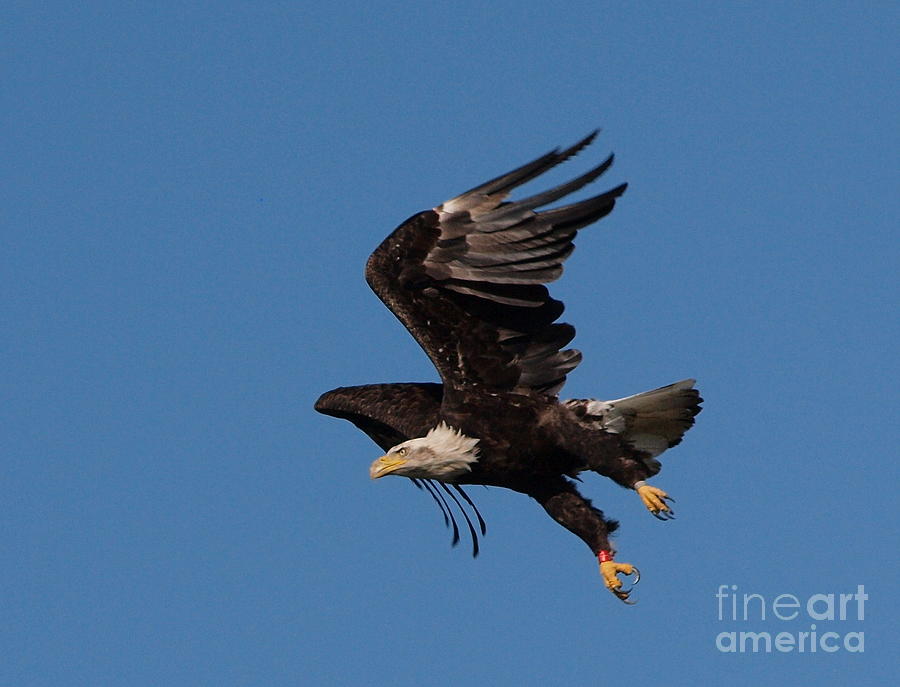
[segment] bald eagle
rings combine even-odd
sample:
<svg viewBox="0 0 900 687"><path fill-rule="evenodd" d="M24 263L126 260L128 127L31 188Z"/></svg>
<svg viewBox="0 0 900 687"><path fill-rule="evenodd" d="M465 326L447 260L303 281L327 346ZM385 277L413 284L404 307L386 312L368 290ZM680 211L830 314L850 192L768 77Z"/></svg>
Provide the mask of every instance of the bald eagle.
<svg viewBox="0 0 900 687"><path fill-rule="evenodd" d="M370 466L370 477L403 476L432 496L453 528L453 544L459 542L459 530L446 494L463 514L472 539L474 556L478 554L478 534L460 498L474 511L482 536L486 531L484 520L461 485L501 486L531 496L556 521L582 539L597 559L605 586L627 604L630 592L618 576L639 575L635 566L615 560L609 536L618 526L578 492L574 482L584 471L594 471L635 492L652 515L664 521L674 516L668 493L646 482L660 471L659 454L679 443L699 412L701 400L692 378L618 400L575 399L559 401L558 394L568 375L581 361L581 352L566 347L576 334L572 325L558 322L565 306L550 296L546 284L559 278L578 231L606 216L626 189L626 183L574 204L541 209L594 181L612 165L613 155L572 181L514 202L506 201L509 192L577 154L595 139L596 131L571 147L554 151L404 221L369 257L365 273L368 284L423 348L440 375L441 383L391 383L337 388L322 395L315 404L316 411L351 421L386 452Z"/></svg>

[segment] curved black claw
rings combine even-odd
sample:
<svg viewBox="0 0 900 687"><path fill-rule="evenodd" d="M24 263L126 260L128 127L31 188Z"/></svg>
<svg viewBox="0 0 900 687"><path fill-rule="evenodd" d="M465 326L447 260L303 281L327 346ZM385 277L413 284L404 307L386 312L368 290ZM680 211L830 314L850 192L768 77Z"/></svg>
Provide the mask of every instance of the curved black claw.
<svg viewBox="0 0 900 687"><path fill-rule="evenodd" d="M633 570L633 574L635 578L631 585L631 590L640 582L641 576L639 569L635 566L632 566Z"/></svg>
<svg viewBox="0 0 900 687"><path fill-rule="evenodd" d="M640 572L638 568L632 565L633 570L632 575L634 576L634 580L630 583L631 585L628 589L624 589L616 590L625 594L626 596L632 592L634 588L640 581L641 577Z"/></svg>
<svg viewBox="0 0 900 687"><path fill-rule="evenodd" d="M675 516L674 511L671 510L667 511L661 511L655 512L651 511L651 514L657 519L663 521L674 520Z"/></svg>
<svg viewBox="0 0 900 687"><path fill-rule="evenodd" d="M619 600L628 605L636 605L637 602L629 599L629 595L631 590L620 590L612 590L614 594Z"/></svg>

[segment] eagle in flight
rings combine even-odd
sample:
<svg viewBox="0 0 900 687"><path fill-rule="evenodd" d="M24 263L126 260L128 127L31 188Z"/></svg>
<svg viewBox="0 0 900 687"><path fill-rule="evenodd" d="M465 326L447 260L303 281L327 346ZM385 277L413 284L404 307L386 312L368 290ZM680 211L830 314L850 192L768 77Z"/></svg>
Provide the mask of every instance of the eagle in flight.
<svg viewBox="0 0 900 687"><path fill-rule="evenodd" d="M439 372L441 383L389 383L337 388L322 395L315 404L316 411L351 421L387 453L370 464L370 477L403 476L432 496L453 528L453 544L459 542L459 530L445 493L465 517L476 556L479 538L460 498L473 510L483 535L485 522L461 485L501 486L531 496L556 521L582 539L598 559L603 583L626 604L630 594L619 575L640 577L634 565L617 561L609 536L618 526L580 494L574 482L584 471L594 471L635 492L652 515L664 521L673 517L669 494L646 481L660 471L659 454L679 443L701 409L701 399L692 378L618 400L558 399L567 375L581 362L581 352L566 347L576 334L573 325L557 322L565 308L544 286L560 277L578 231L606 216L626 189L626 183L574 204L541 209L594 181L612 165L613 156L572 181L514 202L506 199L511 191L578 153L595 139L596 131L568 149L552 151L527 164L408 219L389 235L368 259L365 274L368 284L420 344Z"/></svg>

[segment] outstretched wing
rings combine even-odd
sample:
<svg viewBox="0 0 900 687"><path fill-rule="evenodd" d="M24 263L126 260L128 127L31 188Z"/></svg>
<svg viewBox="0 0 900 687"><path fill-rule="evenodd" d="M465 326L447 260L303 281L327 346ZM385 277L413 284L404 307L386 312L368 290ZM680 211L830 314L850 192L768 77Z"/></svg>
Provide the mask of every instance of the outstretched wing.
<svg viewBox="0 0 900 687"><path fill-rule="evenodd" d="M389 235L368 259L366 281L426 351L450 390L483 386L495 390L554 394L562 387L567 373L580 363L581 353L574 349L562 350L576 334L573 326L556 322L565 306L551 297L545 285L561 276L563 263L573 250L575 232L608 214L626 187L625 183L597 196L561 208L537 210L577 190L599 177L612 164L612 156L580 177L545 192L514 202L504 202L510 191L576 154L595 138L596 131L570 148L551 152L515 170L479 186L435 208L413 216Z"/></svg>
<svg viewBox="0 0 900 687"><path fill-rule="evenodd" d="M321 413L349 420L386 451L393 446L409 439L422 436L438 424L443 393L443 385L432 383L392 383L338 388L323 394L316 402L315 409ZM452 527L454 547L460 540L459 529L452 509L444 494L448 494L465 519L471 537L473 556L477 556L479 550L478 535L469 515L456 495L460 496L471 508L476 517L482 535L486 535L486 524L476 505L460 486L455 484L448 485L434 480L410 478L417 488L428 492L441 511L446 527Z"/></svg>
<svg viewBox="0 0 900 687"><path fill-rule="evenodd" d="M416 437L421 437L438 424L441 403L443 394L442 385L434 383L390 383L338 388L321 395L315 405L315 410L324 414L348 420L369 436L379 447L386 451L395 445Z"/></svg>

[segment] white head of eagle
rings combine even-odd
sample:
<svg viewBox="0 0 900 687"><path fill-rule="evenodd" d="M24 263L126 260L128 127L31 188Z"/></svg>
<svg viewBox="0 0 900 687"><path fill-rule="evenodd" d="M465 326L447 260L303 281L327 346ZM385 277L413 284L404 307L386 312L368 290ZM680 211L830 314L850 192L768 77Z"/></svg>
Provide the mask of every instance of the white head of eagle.
<svg viewBox="0 0 900 687"><path fill-rule="evenodd" d="M408 440L393 447L383 456L374 461L370 467L370 477L375 479L391 474L417 479L436 479L442 481L450 481L472 470L471 465L478 460L478 439L467 436L442 421L423 437Z"/></svg>

